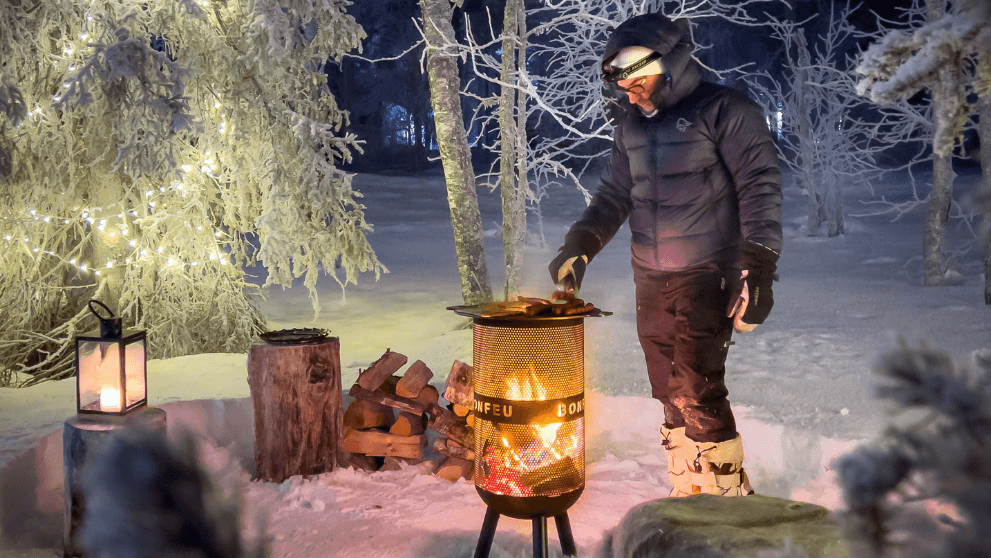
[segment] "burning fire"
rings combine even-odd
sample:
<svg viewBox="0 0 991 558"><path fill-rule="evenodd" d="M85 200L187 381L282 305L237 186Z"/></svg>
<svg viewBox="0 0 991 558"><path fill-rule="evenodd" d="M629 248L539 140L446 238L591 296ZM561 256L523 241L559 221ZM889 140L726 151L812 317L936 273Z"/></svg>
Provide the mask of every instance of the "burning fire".
<svg viewBox="0 0 991 558"><path fill-rule="evenodd" d="M482 450L483 471L485 479L483 488L493 493L519 497L555 494L553 487L576 485L583 475L580 469L583 458L583 417L569 422L555 422L540 424L520 424L492 425L498 429L500 443L486 443ZM538 380L531 364L530 374L521 379L514 377L507 381L506 398L513 401L545 401L549 400L547 388Z"/></svg>
<svg viewBox="0 0 991 558"><path fill-rule="evenodd" d="M511 377L507 382L507 387L506 398L510 400L521 401L544 401L548 399L547 388L537 379L537 373L532 363L530 363L528 373L524 375L525 379L521 379L517 376Z"/></svg>

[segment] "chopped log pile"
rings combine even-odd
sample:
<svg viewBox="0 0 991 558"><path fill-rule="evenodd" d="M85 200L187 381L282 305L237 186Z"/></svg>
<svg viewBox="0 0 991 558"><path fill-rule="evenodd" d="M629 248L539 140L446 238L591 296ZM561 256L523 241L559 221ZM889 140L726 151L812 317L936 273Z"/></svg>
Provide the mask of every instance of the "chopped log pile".
<svg viewBox="0 0 991 558"><path fill-rule="evenodd" d="M427 429L439 434L430 448L444 457L433 472L437 476L452 481L472 478L474 455L473 415L470 411L473 403L471 366L455 360L446 382L444 396L448 403L446 408L441 406L439 390L429 383L434 374L420 359L409 366L400 376L396 373L408 362L406 356L387 349L384 355L362 372L348 393L354 400L344 413L342 446L349 464L366 471L398 469L402 463L423 463L428 440Z"/></svg>

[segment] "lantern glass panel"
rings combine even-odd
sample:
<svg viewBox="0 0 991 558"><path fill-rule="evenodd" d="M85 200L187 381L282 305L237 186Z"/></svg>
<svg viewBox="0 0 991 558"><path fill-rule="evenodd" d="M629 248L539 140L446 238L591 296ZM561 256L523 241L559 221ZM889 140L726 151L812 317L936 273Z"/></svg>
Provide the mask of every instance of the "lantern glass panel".
<svg viewBox="0 0 991 558"><path fill-rule="evenodd" d="M77 349L78 357L79 410L99 412L121 412L123 387L122 382L122 360L120 350L120 340L79 340Z"/></svg>
<svg viewBox="0 0 991 558"><path fill-rule="evenodd" d="M145 344L146 340L144 336L131 340L125 345L125 364L126 398L127 407L129 408L147 399L146 386L146 349Z"/></svg>

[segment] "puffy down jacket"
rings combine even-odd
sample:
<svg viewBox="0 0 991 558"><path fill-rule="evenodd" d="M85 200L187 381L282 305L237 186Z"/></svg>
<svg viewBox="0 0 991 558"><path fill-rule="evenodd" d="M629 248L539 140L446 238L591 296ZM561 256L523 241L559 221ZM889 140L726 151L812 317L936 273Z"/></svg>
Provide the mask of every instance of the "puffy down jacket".
<svg viewBox="0 0 991 558"><path fill-rule="evenodd" d="M723 269L734 266L741 241L754 241L779 254L782 246L781 209L781 177L775 146L760 108L743 94L725 86L700 81L700 69L692 57L688 28L654 13L630 19L615 30L602 57L607 60L624 46L641 45L662 53L662 63L671 78L650 97L660 111L648 119L624 97L619 103L623 110L616 124L613 146L598 188L583 216L567 234L584 247L590 260L613 236L628 218L632 234L633 264L650 270L675 271L713 264Z"/></svg>

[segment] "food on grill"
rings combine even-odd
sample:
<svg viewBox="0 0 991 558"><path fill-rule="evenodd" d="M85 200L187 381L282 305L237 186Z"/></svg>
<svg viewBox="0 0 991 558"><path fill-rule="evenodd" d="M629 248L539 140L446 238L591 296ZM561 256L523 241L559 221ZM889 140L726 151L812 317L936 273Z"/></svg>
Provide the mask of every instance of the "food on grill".
<svg viewBox="0 0 991 558"><path fill-rule="evenodd" d="M579 298L575 298L573 293L564 293L558 290L552 298L557 297L560 292L563 296L554 300L519 296L516 300L487 303L481 306L479 314L483 317L528 316L554 315L559 316L576 316L590 313L596 309L592 303L587 303Z"/></svg>

